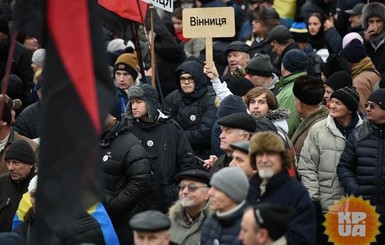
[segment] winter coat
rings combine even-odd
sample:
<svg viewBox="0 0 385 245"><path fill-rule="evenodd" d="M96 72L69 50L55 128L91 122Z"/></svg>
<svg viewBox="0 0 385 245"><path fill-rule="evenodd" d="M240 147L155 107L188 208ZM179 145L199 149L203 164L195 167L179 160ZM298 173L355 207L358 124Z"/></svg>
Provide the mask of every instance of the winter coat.
<svg viewBox="0 0 385 245"><path fill-rule="evenodd" d="M98 202L91 206L87 209L87 213L93 217L99 223L104 239L106 245L115 245L119 244L119 241L111 221L102 203ZM34 226L33 221L33 213L30 212L32 205L30 199L30 195L28 192L23 195L21 199L16 213L13 219L12 230L18 232L21 236L22 237L26 238L27 231L22 229L27 228L29 224L32 220L32 226ZM52 238L48 231L46 235L45 233L44 236L39 238L47 242L46 243L42 243L47 245L56 244L51 241L51 239L55 239L55 241L57 237L54 233ZM32 234L32 240L33 242L34 237ZM35 231L31 230L32 233ZM24 233L22 235L19 233ZM32 215L32 219L30 218Z"/></svg>
<svg viewBox="0 0 385 245"><path fill-rule="evenodd" d="M119 106L119 111L122 116L123 114L124 116L125 112L128 102L128 96L126 91L119 88L116 88L117 92L116 94L116 98L118 102Z"/></svg>
<svg viewBox="0 0 385 245"><path fill-rule="evenodd" d="M20 181L13 181L9 173L4 174L0 178L0 187L1 185L0 194L0 232L7 232L11 231L13 218L17 209L23 194L28 191L28 186L30 181L34 175L34 168L32 168L30 173L24 180Z"/></svg>
<svg viewBox="0 0 385 245"><path fill-rule="evenodd" d="M105 197L103 203L115 227L120 226L126 226L133 215L145 209L138 204L146 198L151 184L150 169L150 165L147 152L136 137L131 132L131 125L127 118L123 117L121 121L116 123L110 130L103 135L100 146L101 146L102 165L104 180Z"/></svg>
<svg viewBox="0 0 385 245"><path fill-rule="evenodd" d="M20 134L28 138L32 139L39 138L40 136L41 113L41 102L40 100L25 108L17 117L15 122L13 125L13 129Z"/></svg>
<svg viewBox="0 0 385 245"><path fill-rule="evenodd" d="M372 92L376 89L379 88L379 81L382 79L379 75L378 71L365 70L353 77L352 83L353 85L356 89L359 94L360 98L359 105L359 111L363 113L366 113L365 102L366 104L367 99Z"/></svg>
<svg viewBox="0 0 385 245"><path fill-rule="evenodd" d="M324 18L325 19L327 18L332 6L331 7L332 3L328 1L327 2L323 0L306 0L306 1L302 6L300 10L300 16L307 22L309 17L312 13L317 12L321 14Z"/></svg>
<svg viewBox="0 0 385 245"><path fill-rule="evenodd" d="M100 227L100 229L89 229L89 227L84 227L84 223L79 226L79 222L75 228L74 226L74 231L89 231L92 238L98 238L99 240L92 241L96 244L114 245L118 245L119 241L112 224L110 218L102 204L99 202L87 209L88 214L94 218ZM37 233L37 229L35 221L35 215L32 211L32 206L29 200L29 206L30 210L25 215L24 213L23 218L28 216L28 220L18 220L16 226L14 218L14 227L13 231L20 235L20 236L26 245L35 245L33 244L46 245L59 244L58 236L53 232L47 232L42 235ZM76 232L80 239L83 232ZM103 240L100 239L100 232L103 234ZM28 238L31 243L27 243ZM15 214L15 218L17 217Z"/></svg>
<svg viewBox="0 0 385 245"><path fill-rule="evenodd" d="M307 74L305 73L307 72L297 72L284 77L275 85L280 88L281 88L281 90L277 95L276 97L278 101L279 108L289 109L290 111L290 116L287 121L289 128L288 136L291 137L300 123L300 118L299 118L297 110L294 103L294 95L292 91L294 84L294 80L299 77Z"/></svg>
<svg viewBox="0 0 385 245"><path fill-rule="evenodd" d="M198 58L199 58L200 53L205 47L205 39L201 38L192 38L190 39L184 43L184 51L186 55L187 58L191 56Z"/></svg>
<svg viewBox="0 0 385 245"><path fill-rule="evenodd" d="M238 240L238 236L240 231L240 226L244 211L247 207L246 201L236 207L240 208L233 213L229 215L222 217L219 216L215 213L211 216L206 219L203 226L202 230L201 239L201 245L213 245L217 244L226 245L238 245L242 244L240 240Z"/></svg>
<svg viewBox="0 0 385 245"><path fill-rule="evenodd" d="M285 234L288 244L298 245L303 244L310 245L315 244L316 224L316 217L313 204L305 187L299 182L290 177L287 171L282 171L270 178L266 186L265 194L261 195L260 192L260 188L257 188L257 203L270 203L290 207L296 210L296 214L289 225L289 229ZM257 186L259 187L263 180L257 175Z"/></svg>
<svg viewBox="0 0 385 245"><path fill-rule="evenodd" d="M151 123L140 122L138 119L132 119L133 133L140 141L149 154L151 166L152 182L146 202L146 208L156 209L166 213L168 209L178 198L178 185L175 179L176 174L191 169L195 168L195 162L193 152L190 144L182 128L174 120L170 119L158 110L158 115L156 121Z"/></svg>
<svg viewBox="0 0 385 245"><path fill-rule="evenodd" d="M165 108L170 112L171 118L175 119L185 132L186 135L196 155L204 159L208 158L212 154L210 137L211 135L211 130L216 119L216 113L217 109L215 105L215 94L207 85L207 77L202 72L204 65L194 60L189 60L180 65L177 69L176 72L178 80L182 72L186 72L192 75L195 83L195 91L190 94L184 93L180 86L180 82L178 82L178 89L165 98Z"/></svg>
<svg viewBox="0 0 385 245"><path fill-rule="evenodd" d="M160 19L158 15L154 15L154 22L159 27L155 29L156 34L155 41L156 68L158 71L158 76L156 82L159 83L164 97L165 97L177 88L177 84L178 82L174 74L174 72L179 65L185 60L185 54L183 44L175 35L174 37L175 30L170 20L164 20Z"/></svg>
<svg viewBox="0 0 385 245"><path fill-rule="evenodd" d="M169 212L169 216L171 223L170 234L171 232L171 240L175 243L181 245L199 245L200 243L203 224L206 219L211 213L208 205L206 205L191 226L187 226L184 220L184 210L179 201L170 208Z"/></svg>
<svg viewBox="0 0 385 245"><path fill-rule="evenodd" d="M321 108L307 117L302 121L291 138L291 142L293 143L295 149L297 160L300 158L301 149L302 149L305 140L308 135L308 133L312 126L316 123L324 119L328 116L329 112L329 110L323 105L322 104Z"/></svg>
<svg viewBox="0 0 385 245"><path fill-rule="evenodd" d="M371 205L375 206L377 213L383 216L385 215L385 188L384 181L385 183L385 145L384 147L385 138L384 129L364 118L362 125L354 130L349 138L347 139L345 148L341 155L339 163L337 167L337 172L338 178L347 195L361 196L365 200L369 200Z"/></svg>
<svg viewBox="0 0 385 245"><path fill-rule="evenodd" d="M376 68L380 73L384 78L385 74L385 58L384 60L385 54L385 39L375 48L374 48L371 42L365 42L365 47L369 57L371 58Z"/></svg>
<svg viewBox="0 0 385 245"><path fill-rule="evenodd" d="M309 192L312 201L319 201L323 212L326 213L330 205L341 198L345 193L338 179L336 170L341 154L345 147L345 137L336 126L335 119L329 115L327 118L313 125L310 130L302 148L298 165L298 172L301 178L301 181ZM355 126L361 125L362 120L359 116L358 121Z"/></svg>

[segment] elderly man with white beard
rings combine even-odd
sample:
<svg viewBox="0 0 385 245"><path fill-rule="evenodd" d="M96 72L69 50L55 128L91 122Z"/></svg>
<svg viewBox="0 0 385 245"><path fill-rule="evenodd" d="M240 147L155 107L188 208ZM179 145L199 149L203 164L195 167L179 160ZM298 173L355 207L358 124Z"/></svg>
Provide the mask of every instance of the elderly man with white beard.
<svg viewBox="0 0 385 245"><path fill-rule="evenodd" d="M285 235L288 244L315 244L316 220L315 211L307 189L299 182L288 175L288 170L292 165L293 161L293 157L290 151L286 149L283 139L277 134L273 132L258 132L251 138L249 148L249 157L251 166L256 170L258 174L256 183L257 189L257 203L270 203L289 207L295 209L295 215L289 225L289 228Z"/></svg>
<svg viewBox="0 0 385 245"><path fill-rule="evenodd" d="M206 172L202 170L194 170L196 169L183 172L177 175L176 178L179 183L179 200L169 209L169 217L171 221L171 226L170 230L171 234L171 241L180 245L200 244L201 230L206 217L210 214L208 205L207 204L209 198L208 194L210 178L210 175Z"/></svg>

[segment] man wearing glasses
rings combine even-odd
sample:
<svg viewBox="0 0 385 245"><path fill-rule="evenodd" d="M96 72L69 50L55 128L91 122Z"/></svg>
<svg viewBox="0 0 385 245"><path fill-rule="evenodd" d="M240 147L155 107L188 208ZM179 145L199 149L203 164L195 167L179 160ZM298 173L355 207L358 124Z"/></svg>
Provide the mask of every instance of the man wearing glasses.
<svg viewBox="0 0 385 245"><path fill-rule="evenodd" d="M203 223L210 213L207 204L209 196L208 195L210 176L206 171L200 170L188 170L177 175L176 178L179 183L179 200L169 209L169 217L171 221L171 226L170 230L171 234L171 240L176 243L182 245L199 244L201 237L201 232Z"/></svg>
<svg viewBox="0 0 385 245"><path fill-rule="evenodd" d="M385 137L384 133L385 125L385 89L378 89L370 94L365 104L367 116L363 121L362 125L355 130L347 140L345 147L337 167L337 175L347 195L361 196L365 200L370 200L371 205L376 206L376 212L380 214L380 219L381 225L379 229L380 233L376 238L378 244L385 244L385 195L385 146L384 141Z"/></svg>
<svg viewBox="0 0 385 245"><path fill-rule="evenodd" d="M171 118L175 119L184 131L193 149L195 155L204 159L208 158L212 153L210 140L211 130L216 119L216 113L217 109L215 105L215 94L208 85L206 75L202 73L203 67L203 63L196 60L187 60L179 66L176 71L176 75L179 79L178 89L174 91L165 98L165 107L171 115Z"/></svg>

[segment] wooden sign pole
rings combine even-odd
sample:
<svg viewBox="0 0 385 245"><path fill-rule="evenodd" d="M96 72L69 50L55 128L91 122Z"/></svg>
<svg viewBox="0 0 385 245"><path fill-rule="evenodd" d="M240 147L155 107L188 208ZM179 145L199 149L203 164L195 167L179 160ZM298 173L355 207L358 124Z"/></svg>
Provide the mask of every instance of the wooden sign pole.
<svg viewBox="0 0 385 245"><path fill-rule="evenodd" d="M209 68L211 71L213 67L213 45L212 38L210 37L206 37L205 40L205 46L206 44L205 52L206 60L206 64Z"/></svg>
<svg viewBox="0 0 385 245"><path fill-rule="evenodd" d="M151 71L151 83L153 88L156 89L156 72L155 53L155 49L154 36L155 38L154 29L154 25L153 20L154 12L153 14L154 8L153 4L150 3L149 5L150 11L151 33Z"/></svg>

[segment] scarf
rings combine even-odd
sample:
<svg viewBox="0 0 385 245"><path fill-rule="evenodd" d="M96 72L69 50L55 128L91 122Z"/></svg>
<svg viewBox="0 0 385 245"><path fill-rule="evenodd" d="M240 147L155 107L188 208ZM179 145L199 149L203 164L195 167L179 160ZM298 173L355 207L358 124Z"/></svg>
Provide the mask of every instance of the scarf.
<svg viewBox="0 0 385 245"><path fill-rule="evenodd" d="M370 57L366 57L360 61L353 69L352 67L352 78L356 77L357 75L366 70L375 71L375 67Z"/></svg>
<svg viewBox="0 0 385 245"><path fill-rule="evenodd" d="M380 44L382 44L383 40L384 42L385 35L385 31L382 32L376 36L375 36L371 39L371 43L374 48L377 49Z"/></svg>
<svg viewBox="0 0 385 245"><path fill-rule="evenodd" d="M176 32L176 35L179 40L183 43L186 43L189 39L190 38L186 38L183 36L183 32Z"/></svg>

